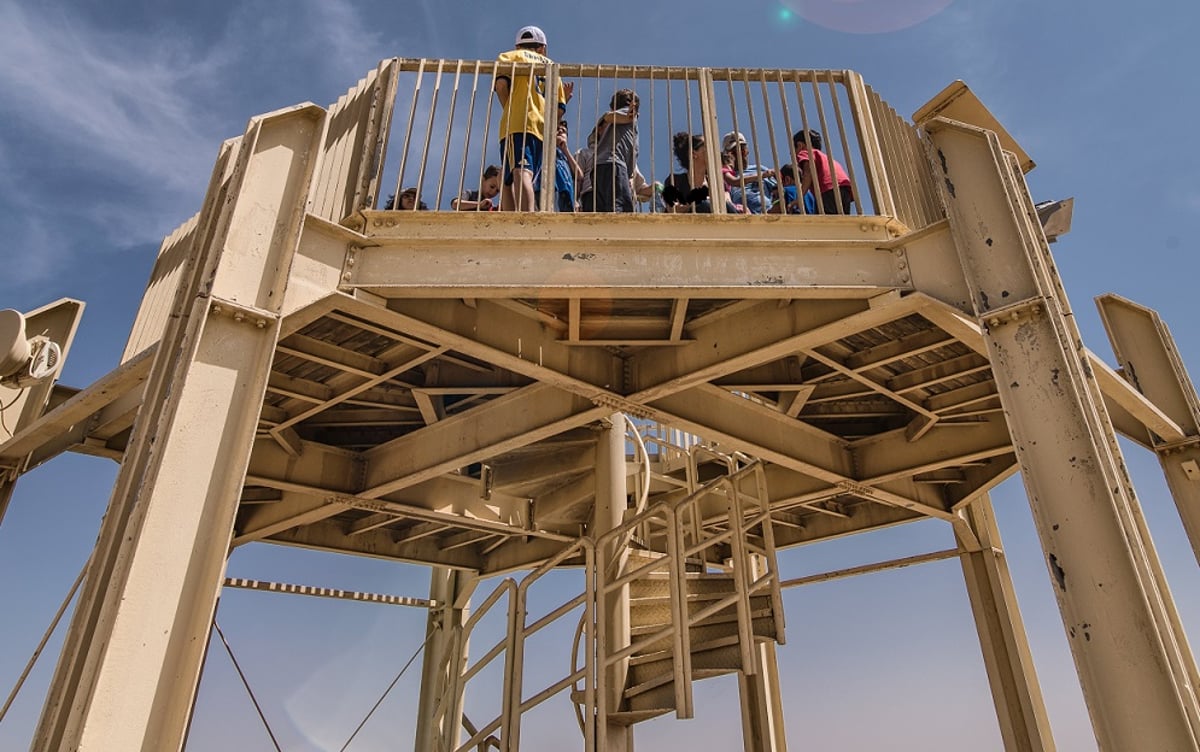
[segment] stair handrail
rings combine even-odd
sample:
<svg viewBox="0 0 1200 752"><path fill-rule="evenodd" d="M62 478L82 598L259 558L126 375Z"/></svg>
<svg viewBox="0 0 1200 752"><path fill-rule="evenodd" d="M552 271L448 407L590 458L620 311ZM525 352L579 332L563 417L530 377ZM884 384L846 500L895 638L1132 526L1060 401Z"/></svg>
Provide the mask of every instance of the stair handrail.
<svg viewBox="0 0 1200 752"><path fill-rule="evenodd" d="M505 636L497 641L480 659L463 667L463 646L469 643L470 636L478 624L505 595L509 596L510 609L515 596L517 584L512 577L504 579L467 619L457 632L453 647L443 659L443 668L453 680L452 690L444 693L434 709L434 718L442 720L434 726L442 730L438 746L446 752L462 752L478 745L489 737L501 725L496 721L474 732L465 744L458 745L458 724L448 725L445 717L457 699L464 696L467 683L502 652L511 654L512 630L506 630Z"/></svg>
<svg viewBox="0 0 1200 752"><path fill-rule="evenodd" d="M596 664L593 651L586 651L583 668L572 667L572 672L566 677L545 688L526 700L522 698L524 671L524 647L529 637L571 612L582 603L584 607L584 624L596 623L596 547L589 538L579 538L524 577L517 586L515 598L510 601L510 632L514 637L514 650L509 656L512 666L508 691L505 695L502 715L505 719L501 736L506 752L518 752L521 715L583 679L586 708L595 707L596 679ZM583 592L567 600L531 624L526 624L528 592L532 585L563 562L582 555L585 579ZM595 752L595 713L586 713L584 723L585 752Z"/></svg>
<svg viewBox="0 0 1200 752"><path fill-rule="evenodd" d="M608 671L611 666L658 640L670 637L673 643L673 668L678 679L675 683L677 717L692 717L690 629L693 625L733 603L738 603L739 614L749 614L746 586L693 615L689 613L686 591L686 562L691 554L698 553L729 536L728 532L703 539L688 547L683 544L682 512L698 505L704 497L725 485L726 497L736 495L733 486L748 474L762 470L760 460L732 473L713 479L681 499L659 501L610 530L596 540L596 612L604 615L610 594L641 576L665 567L669 576L671 623L662 629L645 636L616 651L608 651L607 625L602 617L596 621L596 636L597 718L607 717L609 704ZM634 528L647 523L657 515L664 518L667 536L664 557L624 572L611 566L621 561L621 545L613 545ZM605 724L597 723L599 749L603 749L606 742ZM753 634L742 640L753 644ZM755 673L751 660L748 673ZM745 563L735 568L745 571Z"/></svg>

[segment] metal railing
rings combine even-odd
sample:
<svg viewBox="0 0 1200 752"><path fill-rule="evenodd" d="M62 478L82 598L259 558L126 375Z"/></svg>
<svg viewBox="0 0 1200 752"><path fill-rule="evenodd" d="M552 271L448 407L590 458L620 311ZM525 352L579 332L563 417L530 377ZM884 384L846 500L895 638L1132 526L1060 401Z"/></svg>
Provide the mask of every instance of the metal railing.
<svg viewBox="0 0 1200 752"><path fill-rule="evenodd" d="M442 59L395 59L383 63L330 109L325 158L317 175L313 211L337 222L361 208L387 208L387 195L414 194L410 209L452 210L466 192L481 188L488 165L502 166L499 148L501 107L492 89L497 78L531 77L542 91L554 93L561 81L574 87L570 102L561 114L556 106L543 106L542 140L549 156L560 119L569 121L568 151L575 155L587 148L593 128L605 138L616 130L600 124L616 91L629 89L639 96L637 164L646 186L636 206L641 212L656 213L669 210L655 188L676 173L692 172L695 184L703 177L709 186L713 213L726 213L728 196L750 203L751 193L781 195L779 171L789 168L798 182L823 183L819 157L798 162L794 134L801 134L800 147L807 152L813 133L823 141L819 150L842 168L854 203L845 206L838 191L831 211L817 194L815 208L799 199L787 213L848 213L896 218L914 230L939 220L943 212L913 126L902 119L853 71L714 68L570 64L537 65ZM743 171L731 181L721 173L722 137L737 132L746 140L746 165L773 171L767 175ZM673 155L673 135L691 134L704 144L700 150L683 149L683 163ZM554 183L555 159L543 159L540 183ZM549 211L554 205L553 191L541 191L538 208ZM381 174L395 175L394 180L382 181Z"/></svg>
<svg viewBox="0 0 1200 752"><path fill-rule="evenodd" d="M454 736L441 739L438 750L465 752L493 742L506 751L518 750L523 715L570 688L585 710L579 715L587 752L607 748L605 723L598 722L613 712L614 684L625 690L622 664L635 654L663 640L671 639L676 713L683 718L692 716L691 627L734 605L742 671L751 675L757 671L751 597L766 593L771 599L776 640L784 641L782 599L762 463L756 462L707 483L682 499L658 501L593 541L583 537L517 581L507 577L465 622L446 661L454 688L442 697L434 713L443 729L454 728ZM654 572L667 573L671 621L619 648L611 650L606 610L627 585ZM584 646L574 649L570 673L536 692L525 696L525 646L531 637L583 607L577 638ZM484 725L467 724L469 739L458 739L457 724L448 722L459 714L468 683L503 654L504 658L502 712ZM584 587L531 622L529 618L529 592L546 574L567 563L583 564ZM693 611L689 606L687 579L690 562L698 561L732 573L733 591ZM482 619L507 597L506 634L474 662L462 663L463 649ZM643 564L630 567L627 541L631 531L653 527L660 531L656 547L665 551ZM705 525L694 535L683 526L694 508L716 495L725 498L725 513L717 526ZM751 560L760 555L761 568Z"/></svg>

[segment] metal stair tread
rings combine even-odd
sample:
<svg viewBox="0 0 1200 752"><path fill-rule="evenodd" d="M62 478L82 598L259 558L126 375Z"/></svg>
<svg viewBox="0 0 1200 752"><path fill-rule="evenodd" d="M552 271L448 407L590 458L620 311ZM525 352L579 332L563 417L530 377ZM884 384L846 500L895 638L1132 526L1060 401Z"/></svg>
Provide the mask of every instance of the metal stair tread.
<svg viewBox="0 0 1200 752"><path fill-rule="evenodd" d="M621 696L625 699L632 699L648 691L674 682L674 674L665 673L659 676L649 679L641 683L626 688ZM693 679L701 679L724 675L739 671L741 667L731 667L729 668L701 668L693 669L692 673Z"/></svg>
<svg viewBox="0 0 1200 752"><path fill-rule="evenodd" d="M738 616L736 611L726 614L719 612L704 619L692 625L692 628L712 625L736 623ZM631 626L630 632L634 635L651 634L662 629L666 624L660 622ZM750 615L752 619L767 618L774 614L770 608L752 610Z"/></svg>
<svg viewBox="0 0 1200 752"><path fill-rule="evenodd" d="M691 646L693 654L707 650L737 645L739 641L738 635L734 634L728 636L709 640L702 643L698 643ZM629 658L630 665L637 665L673 657L673 648L666 648L643 653L636 653Z"/></svg>

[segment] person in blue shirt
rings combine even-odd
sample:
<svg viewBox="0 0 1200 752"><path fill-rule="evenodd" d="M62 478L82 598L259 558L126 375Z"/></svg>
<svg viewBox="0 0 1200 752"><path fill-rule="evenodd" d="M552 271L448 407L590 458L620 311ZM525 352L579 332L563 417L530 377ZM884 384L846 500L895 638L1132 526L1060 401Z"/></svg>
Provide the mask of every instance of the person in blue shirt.
<svg viewBox="0 0 1200 752"><path fill-rule="evenodd" d="M568 124L566 120L559 120L557 124L556 139L557 156L555 166L555 179L554 212L576 212L576 184L583 176L582 170L575 157L568 148ZM534 178L536 199L540 202L541 174L540 173Z"/></svg>
<svg viewBox="0 0 1200 752"><path fill-rule="evenodd" d="M793 165L789 164L780 168L778 172L783 189L783 198L775 202L769 210L769 213L804 214L815 214L817 211L815 198L811 192L805 191L802 206L798 200L798 188Z"/></svg>

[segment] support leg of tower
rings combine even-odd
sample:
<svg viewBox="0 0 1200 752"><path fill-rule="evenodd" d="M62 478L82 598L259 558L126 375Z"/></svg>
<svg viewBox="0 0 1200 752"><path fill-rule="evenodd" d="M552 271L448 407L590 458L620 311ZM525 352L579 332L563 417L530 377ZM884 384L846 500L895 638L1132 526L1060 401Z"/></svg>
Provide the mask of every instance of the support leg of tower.
<svg viewBox="0 0 1200 752"><path fill-rule="evenodd" d="M1112 294L1097 298L1100 313L1124 377L1181 429L1182 437L1152 437L1153 446L1197 560L1200 561L1200 401L1180 358L1171 334L1156 312Z"/></svg>
<svg viewBox="0 0 1200 752"><path fill-rule="evenodd" d="M467 655L468 646L462 638L467 602L478 581L477 575L464 571L435 567L431 571L430 599L436 603L429 611L423 660L414 749L418 752L456 747L462 724L463 706L462 688L458 680ZM447 738L453 743L445 746Z"/></svg>
<svg viewBox="0 0 1200 752"><path fill-rule="evenodd" d="M609 417L598 442L596 469L596 490L592 536L595 540L622 523L627 506L625 445L626 420L623 414L615 413ZM626 586L606 599L604 612L597 614L597 619L605 620L608 652L617 652L630 644L629 591ZM605 727L599 731L603 745L597 747L598 752L633 752L633 732L631 726L609 723L607 718L597 718L597 724ZM625 687L628 662L619 662L606 673L605 684L608 690L606 708L618 710ZM604 551L597 551L597 567L604 567L616 557L623 553L624 545L618 540L614 547Z"/></svg>
<svg viewBox="0 0 1200 752"><path fill-rule="evenodd" d="M780 680L775 642L761 642L755 648L758 673L749 676L742 672L738 674L744 745L745 752L786 752L787 748ZM751 577L756 579L764 573L766 560L760 555L752 555L748 558L752 566Z"/></svg>
<svg viewBox="0 0 1200 752"><path fill-rule="evenodd" d="M1101 749L1195 749L1200 738L1200 710L1194 690L1195 665L1129 479L1090 368L1085 364L1081 342L1022 176L993 132L938 118L923 124L932 144L931 161L941 187L975 314L982 324L993 371L1096 736Z"/></svg>
<svg viewBox="0 0 1200 752"><path fill-rule="evenodd" d="M1047 716L989 496L985 493L974 498L964 510L967 523L979 545L958 538L959 557L976 625L1005 749L1009 752L1051 752L1055 749Z"/></svg>
<svg viewBox="0 0 1200 752"><path fill-rule="evenodd" d="M236 510L272 360L287 277L300 232L312 167L319 147L323 110L307 105L253 119L244 137L225 146L207 195L201 220L203 231L193 247L146 385L145 397L101 528L88 577L72 620L33 743L38 752L72 749L160 752L182 748L224 571Z"/></svg>

